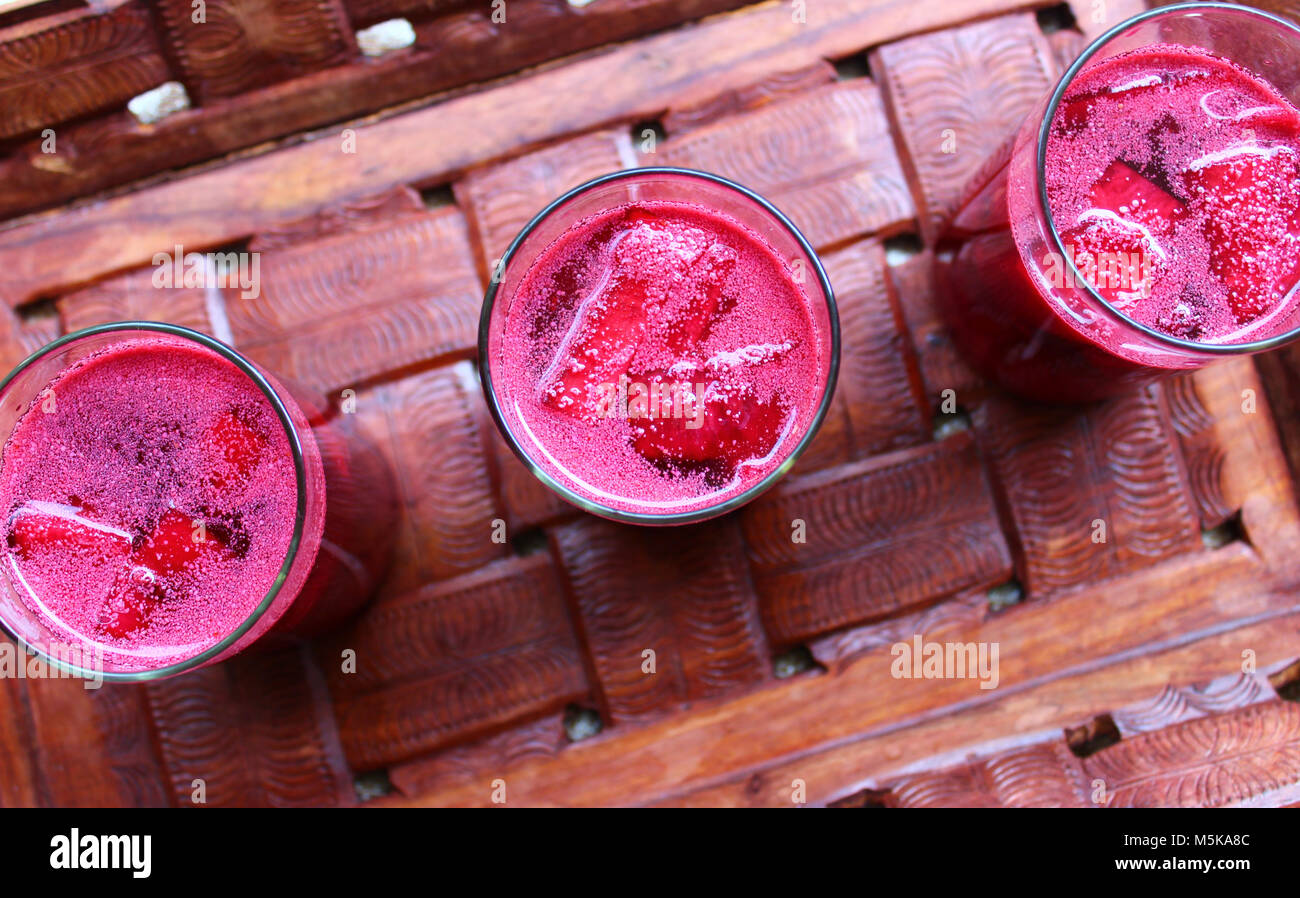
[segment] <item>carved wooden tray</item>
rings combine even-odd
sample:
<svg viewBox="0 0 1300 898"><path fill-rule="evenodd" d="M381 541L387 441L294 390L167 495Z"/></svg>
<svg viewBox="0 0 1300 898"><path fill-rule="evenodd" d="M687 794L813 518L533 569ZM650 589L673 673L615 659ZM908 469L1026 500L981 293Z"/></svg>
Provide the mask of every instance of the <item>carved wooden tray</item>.
<svg viewBox="0 0 1300 898"><path fill-rule="evenodd" d="M357 421L387 452L404 494L396 562L379 598L351 626L309 647L244 657L166 682L88 691L68 680L0 680L0 805L191 805L199 779L208 805L492 804L1198 805L1279 804L1300 800L1300 508L1300 350L1221 364L1091 409L1030 409L987 390L958 360L932 310L929 245L965 181L1088 40L1141 6L1133 2L1050 4L1004 0L812 0L743 7L725 0L508 0L500 23L491 4L436 0L208 0L206 25L189 24L189 0L94 0L0 14L0 298L0 354L5 368L58 333L104 320L157 317L215 333L266 366L338 396L354 390ZM535 482L506 449L488 420L474 373L475 330L486 272L525 220L560 191L610 169L653 163L712 169L762 192L790 214L822 252L840 301L846 346L835 404L810 453L783 485L738 514L700 526L662 531L623 527L572 511ZM150 260L174 247L260 251L262 293L152 289ZM893 677L894 645L915 640L998 644L998 682ZM182 83L193 107L144 126L124 108L130 98L169 79ZM411 22L414 46L364 57L357 31L396 17ZM961 414L940 413L943 391L953 390ZM356 651L357 673L342 673L342 650ZM807 543L791 543L793 520L804 521Z"/></svg>

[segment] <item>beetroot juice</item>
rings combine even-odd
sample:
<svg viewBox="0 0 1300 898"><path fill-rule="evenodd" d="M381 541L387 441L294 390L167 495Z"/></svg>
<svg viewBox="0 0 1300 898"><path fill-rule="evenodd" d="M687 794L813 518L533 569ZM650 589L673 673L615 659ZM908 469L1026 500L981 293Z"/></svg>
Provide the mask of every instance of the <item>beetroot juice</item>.
<svg viewBox="0 0 1300 898"><path fill-rule="evenodd" d="M269 379L262 385L210 342L142 329L89 348L74 360L59 359L30 402L7 396L3 412L13 420L0 462L0 507L4 512L3 569L9 603L2 611L7 628L38 651L50 644L81 645L101 654L106 671L129 675L182 669L195 659L214 660L245 647L280 621L301 620L310 606L336 589L320 575L336 547L326 542L326 469L348 463L333 441L318 442L304 409Z"/></svg>
<svg viewBox="0 0 1300 898"><path fill-rule="evenodd" d="M1185 9L1173 8L1144 16L1102 38L1063 80L1055 97L977 176L940 247L941 305L959 346L980 371L1014 391L1035 399L1087 400L1110 395L1162 373L1203 365L1218 355L1267 348L1300 325L1296 286L1300 270L1300 111L1270 82L1245 66L1201 47L1168 40ZM1227 10L1223 24L1243 44L1247 26L1295 30L1252 11ZM1204 11L1195 10L1204 43L1217 32L1204 29Z"/></svg>
<svg viewBox="0 0 1300 898"><path fill-rule="evenodd" d="M600 513L657 523L651 516L703 517L775 478L819 420L829 388L828 354L833 338L823 302L820 318L803 281L821 290L808 253L787 259L761 234L719 207L669 198L631 198L575 217L535 254L511 287L489 362L494 407L505 430L534 468Z"/></svg>

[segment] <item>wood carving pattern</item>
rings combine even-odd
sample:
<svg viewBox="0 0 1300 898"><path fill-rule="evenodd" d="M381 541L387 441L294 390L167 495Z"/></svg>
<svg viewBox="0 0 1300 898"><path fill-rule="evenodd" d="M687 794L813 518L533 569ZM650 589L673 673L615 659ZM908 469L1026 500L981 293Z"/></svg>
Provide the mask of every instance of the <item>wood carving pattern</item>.
<svg viewBox="0 0 1300 898"><path fill-rule="evenodd" d="M326 392L356 385L383 373L453 355L468 355L475 346L481 291L470 256L464 219L456 209L447 209L431 214L406 215L372 228L333 234L322 241L266 251L261 260L261 292L249 299L227 290L228 314L236 345L266 367Z"/></svg>
<svg viewBox="0 0 1300 898"><path fill-rule="evenodd" d="M154 268L150 267L129 272L63 295L57 302L60 318L65 332L113 321L128 320L148 320L169 322L211 334L217 332L212 312L217 311L217 321L224 315L224 299L220 290L201 288L160 289L153 285Z"/></svg>
<svg viewBox="0 0 1300 898"><path fill-rule="evenodd" d="M1081 762L1086 779L1101 779L1106 785L1106 807L1206 807L1245 803L1300 782L1300 705L1277 700L1249 706L1220 715L1190 720L1128 739Z"/></svg>
<svg viewBox="0 0 1300 898"><path fill-rule="evenodd" d="M984 590L975 590L952 598L918 612L842 631L809 643L809 650L817 662L832 671L852 663L863 655L897 643L909 641L917 634L922 634L929 640L945 632L971 629L985 619L988 611L988 597Z"/></svg>
<svg viewBox="0 0 1300 898"><path fill-rule="evenodd" d="M1257 678L1232 676L1198 688L1171 690L1136 708L1130 721L1139 720L1151 730L1134 730L1116 744L1082 759L1074 757L1063 740L1044 742L946 768L909 774L889 784L883 802L894 807L961 806L994 807L1066 806L1081 807L1200 807L1277 802L1276 796L1294 796L1300 780L1300 706L1273 698Z"/></svg>
<svg viewBox="0 0 1300 898"><path fill-rule="evenodd" d="M1266 388L1269 404L1273 411L1292 480L1300 475L1300 347L1294 345L1261 355L1255 363Z"/></svg>
<svg viewBox="0 0 1300 898"><path fill-rule="evenodd" d="M824 61L819 61L813 65L793 71L774 74L753 85L724 92L702 103L672 109L663 117L662 126L667 134L677 136L735 114L750 111L774 102L797 97L808 91L836 81L835 68Z"/></svg>
<svg viewBox="0 0 1300 898"><path fill-rule="evenodd" d="M77 117L122 107L132 97L169 79L169 72L152 31L150 14L144 4L132 2L103 12L95 10L0 42L0 139L10 138L53 126Z"/></svg>
<svg viewBox="0 0 1300 898"><path fill-rule="evenodd" d="M491 432L500 502L503 508L509 533L515 535L561 518L579 513L576 507L563 500L532 473L508 446L496 428L492 428Z"/></svg>
<svg viewBox="0 0 1300 898"><path fill-rule="evenodd" d="M483 777L487 783L501 770L533 759L556 756L569 742L559 716L551 715L463 745L453 746L428 757L392 766L388 770L389 778L395 789L404 795L419 795L451 781Z"/></svg>
<svg viewBox="0 0 1300 898"><path fill-rule="evenodd" d="M965 436L848 466L791 479L740 512L765 626L773 643L790 644L942 598L964 588L997 583L1010 577L1010 555L999 529L991 495L969 437ZM796 519L805 522L806 544L791 539Z"/></svg>
<svg viewBox="0 0 1300 898"><path fill-rule="evenodd" d="M605 718L615 723L654 716L695 701L731 693L767 679L770 662L745 569L744 552L735 518L689 527L648 530L618 525L586 516L552 530L557 556L567 572L582 637L596 672ZM646 649L655 652L655 673L644 672Z"/></svg>
<svg viewBox="0 0 1300 898"><path fill-rule="evenodd" d="M272 252L322 240L339 235L390 225L397 220L419 216L426 210L419 194L409 187L402 185L375 195L355 199L323 209L314 214L259 233L250 241L249 252Z"/></svg>
<svg viewBox="0 0 1300 898"><path fill-rule="evenodd" d="M1111 717L1122 734L1128 735L1162 729L1175 723L1220 713L1277 698L1267 678L1258 675L1240 673L1223 677L1201 686L1179 687L1169 685L1153 699L1112 712Z"/></svg>
<svg viewBox="0 0 1300 898"><path fill-rule="evenodd" d="M1086 807L1088 793L1077 761L1063 743L1046 743L1023 748L980 761L938 772L928 772L905 777L891 787L890 804L900 807Z"/></svg>
<svg viewBox="0 0 1300 898"><path fill-rule="evenodd" d="M164 786L163 772L150 737L150 718L144 690L137 687L101 688L91 693L90 701L97 730L102 736L104 750L120 796L127 805L148 807L165 807L171 804L169 792Z"/></svg>
<svg viewBox="0 0 1300 898"><path fill-rule="evenodd" d="M915 212L892 142L879 92L869 80L863 79L805 92L793 99L775 103L669 139L646 161L714 171L760 192L783 210L817 248L832 245L860 235L897 232L914 218Z"/></svg>
<svg viewBox="0 0 1300 898"><path fill-rule="evenodd" d="M465 211L477 240L481 273L486 281L496 263L526 223L552 200L568 190L594 177L634 165L637 159L627 130L597 132L567 141L498 165L475 171L453 185L457 202Z"/></svg>
<svg viewBox="0 0 1300 898"><path fill-rule="evenodd" d="M355 52L355 44L338 0L207 0L205 21L196 25L190 0L159 0L159 8L170 48L178 62L189 94L201 103L238 94L347 61Z"/></svg>
<svg viewBox="0 0 1300 898"><path fill-rule="evenodd" d="M380 601L367 610L357 623L319 649L322 667L329 672L343 744L353 765L361 770L406 759L524 715L556 709L587 694L586 678L559 582L549 555L537 555L493 564L468 576L426 587L414 593ZM343 649L355 651L356 673L338 673Z"/></svg>
<svg viewBox="0 0 1300 898"><path fill-rule="evenodd" d="M13 678L0 679L0 807L15 807L49 805L49 798L41 782L43 778L38 762L34 731L24 682ZM0 644L7 651L13 649L13 643L0 636Z"/></svg>
<svg viewBox="0 0 1300 898"><path fill-rule="evenodd" d="M9 310L0 310L0 364L7 370L18 364L29 354L26 350L22 334L22 325L16 312Z"/></svg>
<svg viewBox="0 0 1300 898"><path fill-rule="evenodd" d="M470 364L460 363L454 366L435 369L357 394L357 426L383 451L396 477L403 510L394 563L384 588L388 595L408 591L431 580L450 578L506 556L509 547L492 541L493 520L499 517L482 437L487 413Z"/></svg>
<svg viewBox="0 0 1300 898"><path fill-rule="evenodd" d="M552 641L522 647L508 655L484 658L472 666L446 670L415 682L399 683L358 701L343 701L336 705L335 712L347 757L353 768L362 772L429 752L463 738L470 738L523 716L556 710L587 692L580 659L564 642Z"/></svg>
<svg viewBox="0 0 1300 898"><path fill-rule="evenodd" d="M1053 76L1059 76L1079 57L1090 41L1080 32L1072 29L1063 29L1046 36L1055 61Z"/></svg>
<svg viewBox="0 0 1300 898"><path fill-rule="evenodd" d="M841 368L836 390L843 400L854 457L862 457L918 444L930 438L930 429L926 404L920 390L920 377L901 315L888 287L884 250L876 242L862 242L822 257L835 292L840 315L842 335Z"/></svg>
<svg viewBox="0 0 1300 898"><path fill-rule="evenodd" d="M1031 596L1127 572L1175 554L1198 549L1201 543L1190 498L1182 477L1171 425L1160 402L1159 387L1155 386L1084 410L1032 408L1001 399L989 399L973 415L978 432L993 461L994 477L1005 497L1021 552L1022 581Z"/></svg>
<svg viewBox="0 0 1300 898"><path fill-rule="evenodd" d="M944 390L953 390L958 404L968 408L983 394L986 388L980 379L965 362L952 342L946 326L941 320L935 304L935 262L933 254L927 250L888 270L908 329L910 333L924 384L927 407L937 407Z"/></svg>
<svg viewBox="0 0 1300 898"><path fill-rule="evenodd" d="M1210 529L1221 525L1236 512L1224 496L1223 485L1224 451L1215 434L1213 418L1206 409L1198 392L1195 375L1185 375L1165 380L1162 389L1170 419L1178 438L1186 465L1191 495L1203 529Z"/></svg>
<svg viewBox="0 0 1300 898"><path fill-rule="evenodd" d="M1056 62L1032 14L1017 14L888 44L872 53L872 69L883 89L902 141L926 242L932 246L952 213L965 183L989 154L1023 121L1031 106L1051 88Z"/></svg>
<svg viewBox="0 0 1300 898"><path fill-rule="evenodd" d="M146 690L173 802L181 807L191 803L195 778L204 780L208 806L250 805L259 806L347 805L354 801L351 782L336 741L323 688L312 688L320 673L310 670L310 661L296 648L238 658L179 677L148 684Z"/></svg>
<svg viewBox="0 0 1300 898"><path fill-rule="evenodd" d="M1158 386L1153 386L1097 407L1092 416L1099 469L1107 473L1111 490L1108 497L1110 534L1117 562L1122 570L1196 548L1201 544L1170 423L1161 406Z"/></svg>

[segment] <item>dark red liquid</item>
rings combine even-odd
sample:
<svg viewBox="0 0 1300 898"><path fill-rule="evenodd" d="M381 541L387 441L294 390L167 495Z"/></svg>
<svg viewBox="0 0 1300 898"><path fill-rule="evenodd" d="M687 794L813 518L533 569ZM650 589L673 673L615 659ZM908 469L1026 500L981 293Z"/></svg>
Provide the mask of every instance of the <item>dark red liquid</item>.
<svg viewBox="0 0 1300 898"><path fill-rule="evenodd" d="M785 262L759 236L725 215L698 206L661 202L621 206L576 223L537 257L509 302L501 362L492 373L507 423L529 452L556 479L589 498L618 509L648 513L684 512L712 506L755 485L781 464L810 426L822 396L823 335L815 325L806 294Z"/></svg>
<svg viewBox="0 0 1300 898"><path fill-rule="evenodd" d="M1085 280L1123 316L1162 334L1199 343L1243 343L1272 337L1300 324L1294 292L1300 265L1300 112L1266 83L1229 62L1190 48L1157 46L1107 59L1078 74L1058 107L1049 136L1045 177L1050 207L1064 247ZM1010 143L974 182L945 242L952 261L940 267L948 288L941 299L956 339L979 369L1020 393L1044 399L1080 400L1110 395L1161 370L1188 367L1187 355L1154 353L1137 348L1135 330L1080 321L1055 304L1035 280L1069 287L1069 269L1047 257L1027 260L1012 234L1011 222L1025 220L1032 184L1008 192L1008 174L1032 171L1028 166L1012 165Z"/></svg>

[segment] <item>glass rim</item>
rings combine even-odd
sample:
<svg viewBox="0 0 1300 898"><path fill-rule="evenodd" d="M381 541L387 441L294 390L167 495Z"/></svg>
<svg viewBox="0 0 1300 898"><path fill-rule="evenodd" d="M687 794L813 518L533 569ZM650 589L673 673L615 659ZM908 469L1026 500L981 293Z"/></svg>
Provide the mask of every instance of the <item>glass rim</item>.
<svg viewBox="0 0 1300 898"><path fill-rule="evenodd" d="M301 442L286 405L265 375L250 361L231 347L213 337L183 326L155 321L127 320L96 325L68 333L38 349L12 369L0 382L0 402L16 378L40 359L84 338L121 332L142 331L157 333L189 340L217 353L250 378L268 400L285 430L294 464L297 494L294 530L279 572L263 599L244 621L223 639L202 652L164 667L138 671L96 671L66 662L31 644L15 632L0 615L0 630L32 654L74 676L110 682L139 682L165 678L197 668L227 651L259 621L279 596L300 550L306 522L306 466Z"/></svg>
<svg viewBox="0 0 1300 898"><path fill-rule="evenodd" d="M1204 343L1172 336L1140 323L1126 315L1100 294L1075 266L1073 258L1067 254L1053 215L1047 192L1046 177L1047 142L1057 110L1068 88L1087 62L1103 47L1120 34L1145 21L1174 14L1209 11L1224 11L1265 20L1300 38L1300 27L1268 12L1253 7L1225 2L1185 2L1148 10L1131 17L1114 26L1092 41L1062 75L1051 95L1037 138L1036 174L1039 204L1043 209L1052 245L1065 262L1070 277L1086 291L1116 323L1133 328L1164 345L1205 355L1228 357L1259 352L1285 344L1300 335L1300 325L1282 333L1265 339L1239 343Z"/></svg>
<svg viewBox="0 0 1300 898"><path fill-rule="evenodd" d="M746 504L770 488L788 472L816 435L829 409L836 387L840 363L841 339L838 310L831 283L818 254L796 225L770 201L754 191L719 175L694 169L668 166L648 166L614 171L589 180L567 191L551 201L525 225L493 268L480 316L478 340L479 380L491 416L513 452L533 475L568 502L587 512L619 522L652 526L668 526L698 522L720 516ZM825 300L830 326L830 362L821 401L800 441L783 461L757 483L740 493L721 502L691 511L663 513L637 512L612 507L582 495L560 482L527 454L506 421L496 395L491 373L492 363L488 347L492 314L506 270L526 239L545 221L571 201L591 190L616 181L656 175L666 175L700 179L732 191L756 205L787 231L810 261Z"/></svg>

